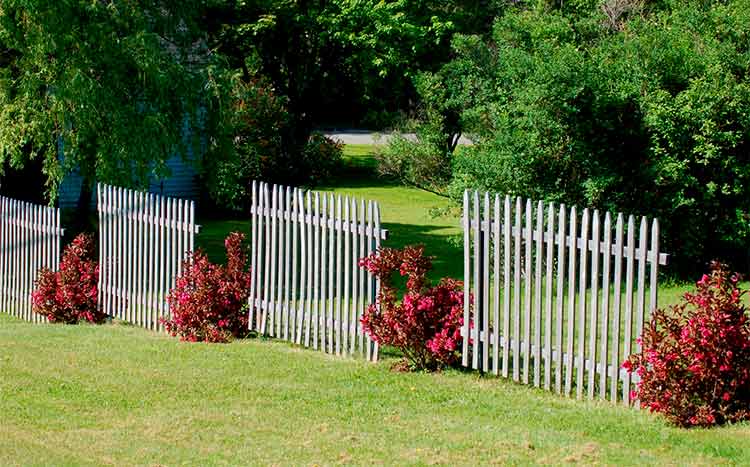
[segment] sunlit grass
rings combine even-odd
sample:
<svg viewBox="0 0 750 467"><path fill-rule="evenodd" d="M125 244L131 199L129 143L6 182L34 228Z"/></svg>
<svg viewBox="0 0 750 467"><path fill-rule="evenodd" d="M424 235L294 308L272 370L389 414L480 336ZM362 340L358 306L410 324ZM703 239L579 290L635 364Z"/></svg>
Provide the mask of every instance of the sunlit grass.
<svg viewBox="0 0 750 467"><path fill-rule="evenodd" d="M750 461L750 425L742 425L710 430L682 430L667 426L662 420L645 412L605 403L576 401L495 378L484 378L474 373L410 374L389 372L390 360L378 364L332 356L272 341L248 340L225 345L190 344L134 327L118 325L92 326L32 325L0 314L0 465L231 465L428 464L455 465L548 463L705 465L744 464Z"/></svg>

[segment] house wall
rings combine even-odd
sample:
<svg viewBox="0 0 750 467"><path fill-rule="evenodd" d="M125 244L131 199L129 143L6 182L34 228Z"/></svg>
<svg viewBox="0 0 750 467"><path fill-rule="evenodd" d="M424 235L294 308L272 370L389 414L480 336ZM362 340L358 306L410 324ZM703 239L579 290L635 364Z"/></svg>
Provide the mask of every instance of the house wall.
<svg viewBox="0 0 750 467"><path fill-rule="evenodd" d="M194 200L198 200L199 194L199 189L197 181L197 171L190 160L186 161L178 154L165 161L171 174L165 178L152 180L149 184L148 192L166 196ZM64 178L59 189L58 206L62 208L73 208L77 205L81 189L82 179L77 170ZM95 192L92 197L92 205L96 202Z"/></svg>

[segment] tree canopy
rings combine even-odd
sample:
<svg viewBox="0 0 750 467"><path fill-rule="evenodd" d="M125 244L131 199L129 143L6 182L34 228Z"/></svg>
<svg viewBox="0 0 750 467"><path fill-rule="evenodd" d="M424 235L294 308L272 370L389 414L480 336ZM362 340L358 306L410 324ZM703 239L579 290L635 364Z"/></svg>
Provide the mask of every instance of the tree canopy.
<svg viewBox="0 0 750 467"><path fill-rule="evenodd" d="M75 167L79 169L89 190L94 179L129 185L144 184L152 173L164 173L164 160L185 148L184 126L196 124L198 104L203 102L210 57L201 42L197 27L198 2L189 1L149 0L74 1L2 0L0 4L0 163L18 167L31 159L43 158L49 193L53 199L62 177Z"/></svg>

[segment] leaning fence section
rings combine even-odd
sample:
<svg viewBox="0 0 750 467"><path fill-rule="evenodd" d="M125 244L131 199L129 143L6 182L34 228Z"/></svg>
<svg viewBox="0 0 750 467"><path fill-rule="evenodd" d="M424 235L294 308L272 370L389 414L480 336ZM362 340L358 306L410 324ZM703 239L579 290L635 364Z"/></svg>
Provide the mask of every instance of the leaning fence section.
<svg viewBox="0 0 750 467"><path fill-rule="evenodd" d="M636 379L620 367L629 354L641 350L638 338L650 313L657 305L657 282L659 265L667 265L667 256L659 251L659 221L589 210L552 204L466 191L463 202L465 301L463 339L463 365L568 395L574 392L578 398L621 400L628 404ZM474 294L474 312L470 314L470 294Z"/></svg>
<svg viewBox="0 0 750 467"><path fill-rule="evenodd" d="M187 253L194 250L194 239L199 227L195 224L195 206L193 201L171 198L123 188L100 184L97 188L97 200L99 219L99 262L100 266L99 283L99 305L106 314L153 330L163 330L161 319L170 316L166 298L180 272Z"/></svg>
<svg viewBox="0 0 750 467"><path fill-rule="evenodd" d="M38 271L42 268L57 270L60 256L61 242L63 231L60 227L60 213L58 208L53 208L20 201L5 197L0 197L0 311L34 322L45 322L46 318L33 312L31 297Z"/></svg>
<svg viewBox="0 0 750 467"><path fill-rule="evenodd" d="M335 354L362 354L371 360L377 359L378 348L363 331L360 320L367 307L374 303L379 287L378 281L358 266L359 259L375 251L388 234L381 226L379 206L375 202L254 181L252 188L251 268L253 276L250 299L250 328L260 333Z"/></svg>

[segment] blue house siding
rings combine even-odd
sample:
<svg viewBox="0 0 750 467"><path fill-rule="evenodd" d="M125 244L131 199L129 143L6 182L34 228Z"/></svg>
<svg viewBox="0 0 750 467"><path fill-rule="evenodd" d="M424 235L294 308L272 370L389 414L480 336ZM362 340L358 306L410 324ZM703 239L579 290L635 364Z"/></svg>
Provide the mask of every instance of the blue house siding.
<svg viewBox="0 0 750 467"><path fill-rule="evenodd" d="M187 158L183 158L180 154L175 154L165 162L170 174L166 178L154 179L149 182L148 191L155 194L198 201L200 194L197 171L194 164L195 156L192 145L186 143ZM58 195L58 206L62 208L76 208L79 199L82 185L82 178L77 169L64 177L60 185ZM185 144L192 134L187 116L183 123L182 132ZM59 144L60 151L59 158L64 157L64 142L60 139ZM205 111L199 109L199 120L200 130L202 130L202 119ZM96 201L96 192L92 196L92 206Z"/></svg>
<svg viewBox="0 0 750 467"><path fill-rule="evenodd" d="M200 193L197 178L197 172L191 161L186 161L178 154L165 161L170 173L167 178L150 180L148 191L151 193L197 201ZM76 207L79 199L82 185L82 178L77 170L65 176L59 188L58 206L62 208L72 208ZM95 192L92 197L92 205L96 202Z"/></svg>

